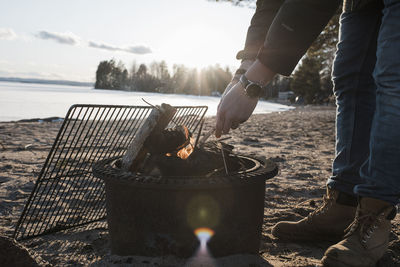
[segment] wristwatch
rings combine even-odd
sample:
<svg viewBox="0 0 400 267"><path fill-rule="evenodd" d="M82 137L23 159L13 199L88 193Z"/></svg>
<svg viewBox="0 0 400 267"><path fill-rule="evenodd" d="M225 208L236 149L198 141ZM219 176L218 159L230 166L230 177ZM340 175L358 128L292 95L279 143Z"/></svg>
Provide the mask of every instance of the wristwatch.
<svg viewBox="0 0 400 267"><path fill-rule="evenodd" d="M240 77L240 82L241 82L245 89L245 93L248 97L253 98L258 98L262 96L264 92L263 87L259 84L255 82L250 81L246 78L244 74Z"/></svg>

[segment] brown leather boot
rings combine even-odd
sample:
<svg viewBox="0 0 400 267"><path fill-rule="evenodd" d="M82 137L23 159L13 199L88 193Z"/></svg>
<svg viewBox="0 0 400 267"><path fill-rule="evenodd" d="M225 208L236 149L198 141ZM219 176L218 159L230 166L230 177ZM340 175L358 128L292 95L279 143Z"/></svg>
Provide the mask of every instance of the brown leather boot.
<svg viewBox="0 0 400 267"><path fill-rule="evenodd" d="M322 260L323 266L333 266L337 267L344 266L375 266L376 262L381 258L387 249L391 225L390 220L394 218L396 214L396 209L390 204L380 200L369 198L362 198L358 207L354 221L349 227L348 232L345 236L344 240L328 248Z"/></svg>
<svg viewBox="0 0 400 267"><path fill-rule="evenodd" d="M336 190L327 188L327 193L324 197L323 205L301 220L296 222L283 221L276 224L272 229L272 235L277 241L290 242L320 241L325 240L336 242L342 239L345 233L344 231L354 219L357 205L357 198L353 196L340 192Z"/></svg>

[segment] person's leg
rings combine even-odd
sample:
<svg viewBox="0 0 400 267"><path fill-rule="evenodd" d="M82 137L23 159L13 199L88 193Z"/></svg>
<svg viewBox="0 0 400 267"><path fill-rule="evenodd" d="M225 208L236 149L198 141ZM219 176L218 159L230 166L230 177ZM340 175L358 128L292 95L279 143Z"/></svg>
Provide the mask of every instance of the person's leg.
<svg viewBox="0 0 400 267"><path fill-rule="evenodd" d="M340 39L337 54L335 58L333 74L334 88L338 106L337 111L337 133L336 156L333 166L333 176L328 182L328 189L322 206L311 213L305 218L296 222L280 222L272 228L272 234L275 239L282 241L292 241L341 240L344 235L344 231L353 220L356 212L357 200L353 193L353 187L362 181L359 175L359 168L368 156L368 146L371 123L375 107L375 84L372 75L376 59L375 55L377 38L381 17L378 7L374 5L352 12L344 12L341 17Z"/></svg>
<svg viewBox="0 0 400 267"><path fill-rule="evenodd" d="M400 52L400 0L384 0L383 17L378 39L377 60L374 72L374 77L377 85L376 108L372 124L370 143L370 153L368 158L361 168L360 172L364 182L354 187L354 192L360 196L360 202L357 209L357 213L349 231L341 242L328 248L322 260L323 266L375 266L376 262L383 256L388 246L391 227L390 221L396 216L395 204L399 203L400 191Z"/></svg>
<svg viewBox="0 0 400 267"><path fill-rule="evenodd" d="M370 146L370 154L367 160L361 169L361 177L365 179L365 182L361 183L354 188L354 192L361 196L380 199L391 203L395 205L399 203L400 195L400 1L392 0L385 0L384 14L378 40L377 61L374 74L377 85L376 110L372 126Z"/></svg>
<svg viewBox="0 0 400 267"><path fill-rule="evenodd" d="M369 142L372 120L375 109L375 94L376 86L373 76L373 72L376 60L376 56L377 38L381 19L381 15L376 5L372 5L360 10L343 13L341 17L341 24L339 42L333 68L333 82L337 105L336 130L336 151L332 171L332 176L327 183L328 187L352 195L354 186L364 182L359 173L360 167L365 161L369 154Z"/></svg>

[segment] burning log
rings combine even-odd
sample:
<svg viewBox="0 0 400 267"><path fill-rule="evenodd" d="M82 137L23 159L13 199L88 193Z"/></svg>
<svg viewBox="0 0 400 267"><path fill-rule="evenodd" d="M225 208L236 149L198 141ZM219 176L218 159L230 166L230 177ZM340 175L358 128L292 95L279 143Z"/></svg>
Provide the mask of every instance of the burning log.
<svg viewBox="0 0 400 267"><path fill-rule="evenodd" d="M163 131L153 135L146 141L146 145L149 149L151 154L175 154L179 152L183 148L191 144L191 139L192 135L186 126L182 125L177 125L176 127L163 130Z"/></svg>
<svg viewBox="0 0 400 267"><path fill-rule="evenodd" d="M237 158L231 154L233 147L223 143L217 142L212 142L206 143L207 137L203 138L199 143L199 147L195 149L194 145L195 141L187 127L183 125L178 125L173 128L164 129L171 120L175 113L175 109L168 105L164 104L159 108L154 109L139 130L121 161L118 165L124 170L141 174L149 175L174 176L184 177L202 175L208 177L214 175L221 174L228 175L229 171L236 171L242 168L241 163L237 163Z"/></svg>
<svg viewBox="0 0 400 267"><path fill-rule="evenodd" d="M187 159L190 155L193 152L194 148L192 135L186 126L178 125L173 128L169 128L157 133L150 136L146 141L144 145L148 150L149 155L144 161L141 167L138 172L142 174L155 175L161 175L159 165L160 160L168 158L176 158L182 160Z"/></svg>
<svg viewBox="0 0 400 267"><path fill-rule="evenodd" d="M122 164L122 169L133 172L135 172L139 169L145 158L149 150L145 143L149 138L155 140L150 136L154 136L163 131L172 119L176 111L176 109L169 105L164 103L153 110L142 126L138 131L135 137L132 141L122 159L121 166Z"/></svg>
<svg viewBox="0 0 400 267"><path fill-rule="evenodd" d="M152 164L157 167L161 176L172 176L186 178L184 177L197 176L201 176L207 178L213 175L225 175L226 173L224 164L227 163L227 168L231 171L237 171L243 167L237 157L232 154L233 147L224 143L208 142L201 148L197 148L190 153L190 157L184 158L180 157L180 153L173 155L165 155L161 154L157 155L152 158ZM221 148L224 150L226 163L224 163L221 152Z"/></svg>

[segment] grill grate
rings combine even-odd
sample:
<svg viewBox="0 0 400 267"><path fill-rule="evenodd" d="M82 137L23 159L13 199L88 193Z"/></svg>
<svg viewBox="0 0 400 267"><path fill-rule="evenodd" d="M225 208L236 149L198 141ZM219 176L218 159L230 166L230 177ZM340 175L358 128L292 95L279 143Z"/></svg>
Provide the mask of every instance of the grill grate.
<svg viewBox="0 0 400 267"><path fill-rule="evenodd" d="M105 219L106 215L105 202L105 193L103 181L92 175L92 164L100 160L123 155L134 136L154 107L105 105L73 105L68 111L56 138L18 222L13 237L18 240L26 239L86 224ZM184 124L193 133L200 134L203 118L207 110L207 106L183 106L176 107L177 111L169 126L176 124Z"/></svg>

